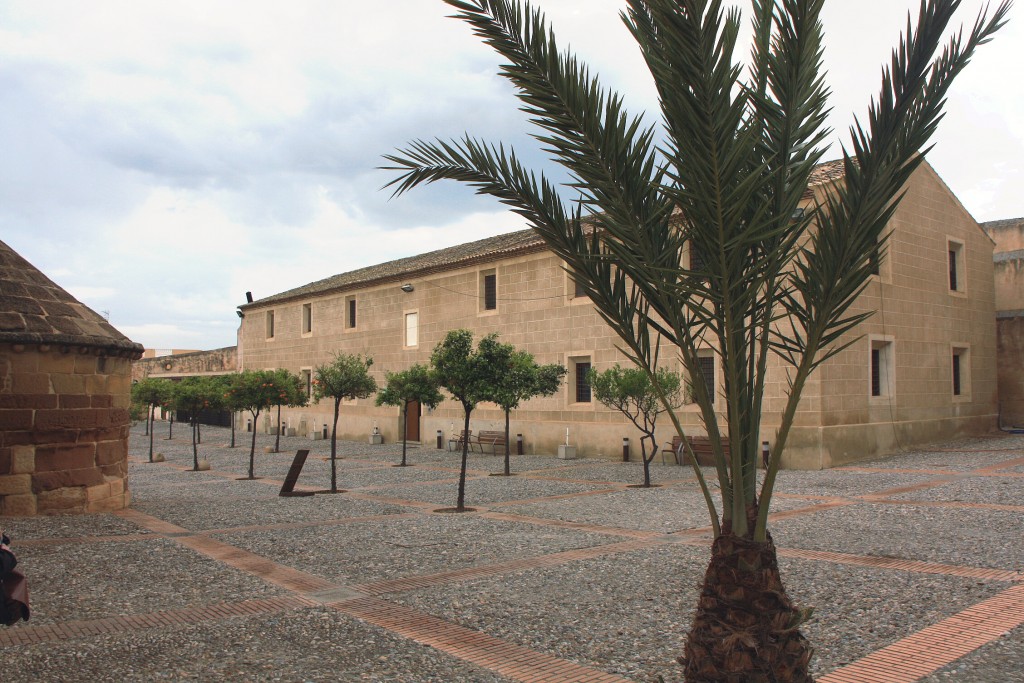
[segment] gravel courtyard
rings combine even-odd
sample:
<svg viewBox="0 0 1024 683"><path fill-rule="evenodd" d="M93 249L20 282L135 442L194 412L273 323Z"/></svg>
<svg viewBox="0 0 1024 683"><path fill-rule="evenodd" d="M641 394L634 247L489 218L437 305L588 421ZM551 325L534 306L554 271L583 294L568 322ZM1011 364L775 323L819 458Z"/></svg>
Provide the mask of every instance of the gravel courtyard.
<svg viewBox="0 0 1024 683"><path fill-rule="evenodd" d="M175 425L175 439L166 440L167 424L156 424L155 448L167 461L150 464L142 424L133 428L130 449L131 509L122 513L32 518L0 517L32 587L32 620L0 631L2 681L358 681L431 682L568 681L682 681L678 658L709 555L710 523L691 469L654 463L651 490L632 487L643 479L640 464L589 460L563 461L550 456L512 456L513 477L500 477L501 458L472 453L466 498L471 514L437 513L455 503L459 455L428 447L409 449L409 467L400 468L401 444L339 443L338 494L323 493L330 484L329 442L282 436L280 453L264 453L274 437L258 434L254 480L247 480L249 434L240 433L233 449L226 429L204 428L199 452L212 469L194 473L187 427ZM827 472L781 472L771 526L787 588L798 606L815 606L814 618L802 629L817 650L812 666L820 683L839 682L881 649L906 641L907 658L926 664L917 673L877 680L975 683L1024 681L1024 436L1004 434L930 447ZM951 658L949 645L912 636L951 627L965 611L981 615L978 644ZM281 498L279 490L298 448L311 449L296 488L317 495Z"/></svg>

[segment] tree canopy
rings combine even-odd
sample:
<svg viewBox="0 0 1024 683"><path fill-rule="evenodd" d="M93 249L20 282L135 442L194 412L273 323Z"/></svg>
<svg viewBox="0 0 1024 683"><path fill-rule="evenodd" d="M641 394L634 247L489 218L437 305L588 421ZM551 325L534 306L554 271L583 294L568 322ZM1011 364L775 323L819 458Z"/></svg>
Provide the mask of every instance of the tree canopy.
<svg viewBox="0 0 1024 683"><path fill-rule="evenodd" d="M402 371L385 373L386 386L377 394L376 405L388 405L400 407L402 411L403 448L401 466L407 465L406 452L408 410L410 405L415 402L432 409L437 407L444 399L440 391L437 375L430 367L420 364L416 364Z"/></svg>
<svg viewBox="0 0 1024 683"><path fill-rule="evenodd" d="M337 492L336 451L336 433L341 401L366 398L373 394L377 389L377 382L369 373L369 369L373 364L373 359L368 356L336 353L330 363L317 365L312 379L313 397L317 402L324 398L333 399L333 420L331 434L331 463L332 467L331 492Z"/></svg>

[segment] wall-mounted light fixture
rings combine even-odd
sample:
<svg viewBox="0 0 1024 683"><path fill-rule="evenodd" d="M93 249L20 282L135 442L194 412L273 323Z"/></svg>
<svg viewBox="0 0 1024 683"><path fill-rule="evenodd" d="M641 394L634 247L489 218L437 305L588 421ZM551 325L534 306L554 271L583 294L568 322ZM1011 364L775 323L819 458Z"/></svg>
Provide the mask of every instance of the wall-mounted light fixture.
<svg viewBox="0 0 1024 683"><path fill-rule="evenodd" d="M410 293L414 291L414 286L410 283L404 283L400 288L403 292L408 293Z"/></svg>

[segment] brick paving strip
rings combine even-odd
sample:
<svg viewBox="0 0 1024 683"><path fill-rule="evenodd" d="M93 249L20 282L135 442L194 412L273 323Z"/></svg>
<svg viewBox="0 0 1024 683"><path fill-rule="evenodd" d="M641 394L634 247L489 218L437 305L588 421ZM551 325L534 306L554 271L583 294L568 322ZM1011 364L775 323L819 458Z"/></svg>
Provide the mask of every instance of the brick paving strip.
<svg viewBox="0 0 1024 683"><path fill-rule="evenodd" d="M911 683L938 670L1001 636L1005 633L1024 624L1024 585L1017 585L893 644L864 657L858 661L818 678L819 683Z"/></svg>
<svg viewBox="0 0 1024 683"><path fill-rule="evenodd" d="M88 636L112 634L150 628L200 624L224 618L271 614L314 606L317 602L301 596L285 596L277 598L215 604L183 609L78 621L69 621L36 627L24 627L0 631L0 646L28 645Z"/></svg>
<svg viewBox="0 0 1024 683"><path fill-rule="evenodd" d="M419 643L429 646L507 677L526 683L631 683L629 679L542 653L430 616L410 608L371 597L329 604L336 610L383 628Z"/></svg>

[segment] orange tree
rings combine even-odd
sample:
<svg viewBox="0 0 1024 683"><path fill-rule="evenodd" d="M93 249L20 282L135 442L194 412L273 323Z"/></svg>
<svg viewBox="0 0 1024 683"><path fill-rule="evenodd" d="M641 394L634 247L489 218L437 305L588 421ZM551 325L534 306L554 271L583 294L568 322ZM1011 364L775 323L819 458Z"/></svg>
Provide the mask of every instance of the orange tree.
<svg viewBox="0 0 1024 683"><path fill-rule="evenodd" d="M748 65L737 57L742 15L721 0L627 0L623 18L647 63L659 96L661 125L653 128L626 111L622 96L607 90L574 55L561 52L541 12L514 0L445 0L502 59L501 74L511 82L546 151L568 174L572 205L563 202L559 187L543 175L525 169L512 149L466 136L454 141L418 141L388 157L396 193L445 178L464 182L508 205L526 219L579 281L632 360L653 377L661 344L671 345L684 363L715 456L720 510L695 460L694 467L714 530L711 560L684 651L687 681L808 681L812 650L798 628L807 613L794 608L782 584L767 523L770 499L802 390L814 369L852 343L849 333L867 316L849 310L871 277L872 263L884 247L888 223L939 122L950 85L980 45L988 41L1005 21L1009 0L942 45L959 0L922 0L916 25L908 18L907 31L883 72L880 96L869 106L865 125L855 121L842 161L844 177L820 202L802 200L812 171L826 150L828 94L823 71L822 0L751 0L752 46ZM756 468L769 355L789 366L787 395L765 477L758 487ZM724 381L719 403L715 402L699 375L699 348L707 344L717 352ZM704 256L701 268L687 269L682 264L686 244ZM668 411L679 435L684 431L674 411Z"/></svg>
<svg viewBox="0 0 1024 683"><path fill-rule="evenodd" d="M491 374L486 400L492 401L503 409L505 421L505 440L504 476L510 476L510 414L520 403L536 396L549 396L557 392L568 369L559 364L539 365L529 352L518 350L512 345L498 342L496 336L488 336L479 341L478 350Z"/></svg>
<svg viewBox="0 0 1024 683"><path fill-rule="evenodd" d="M316 401L326 397L333 399L333 420L331 432L331 493L337 492L336 443L336 432L341 400L350 400L369 397L378 389L375 379L368 374L373 362L372 358L349 354L336 353L330 363L321 365L316 368L313 375L313 396Z"/></svg>
<svg viewBox="0 0 1024 683"><path fill-rule="evenodd" d="M163 379L145 378L132 385L131 392L131 399L134 404L145 406L147 415L147 434L149 438L149 462L153 463L153 427L154 415L156 406L162 406L168 399L173 389L169 380Z"/></svg>
<svg viewBox="0 0 1024 683"><path fill-rule="evenodd" d="M296 374L284 369L277 369L273 371L275 376L273 382L278 391L274 397L273 406L277 407L277 426L275 438L274 453L279 452L280 438L282 429L281 410L282 406L295 407L302 407L308 404L309 396L306 391L301 378Z"/></svg>
<svg viewBox="0 0 1024 683"><path fill-rule="evenodd" d="M254 460L256 437L258 429L258 418L262 411L276 404L281 399L282 387L279 383L277 373L272 370L246 370L233 376L226 392L226 403L238 410L249 412L252 417L252 435L248 471L248 479L255 479L254 470Z"/></svg>
<svg viewBox="0 0 1024 683"><path fill-rule="evenodd" d="M202 411L212 408L216 409L223 400L223 387L211 378L201 377L187 377L173 384L172 400L176 410L185 412L189 415L191 428L194 465L193 471L198 471L198 454L199 418Z"/></svg>
<svg viewBox="0 0 1024 683"><path fill-rule="evenodd" d="M416 364L405 370L393 373L389 372L385 373L386 385L377 395L376 404L402 407L402 436L403 442L401 466L406 466L406 435L409 406L415 402L433 409L443 401L436 375L429 367L420 364Z"/></svg>

